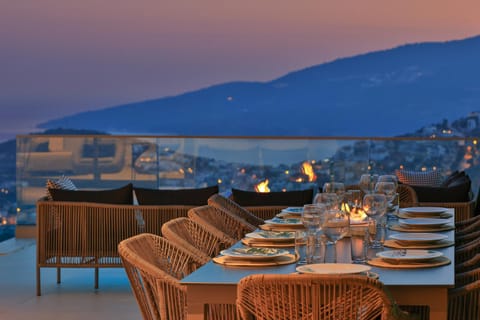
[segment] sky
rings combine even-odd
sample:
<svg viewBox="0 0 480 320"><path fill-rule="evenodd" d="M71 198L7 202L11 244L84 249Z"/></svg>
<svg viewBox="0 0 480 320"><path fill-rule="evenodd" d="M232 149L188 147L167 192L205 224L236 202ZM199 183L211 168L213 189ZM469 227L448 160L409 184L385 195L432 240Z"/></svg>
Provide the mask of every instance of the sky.
<svg viewBox="0 0 480 320"><path fill-rule="evenodd" d="M0 142L20 134L37 131L36 125L45 121L85 111L173 95L229 81L269 81L292 71L323 63L342 57L389 48L408 43L462 39L480 34L480 0L364 0L360 1L344 0L134 0L0 0Z"/></svg>

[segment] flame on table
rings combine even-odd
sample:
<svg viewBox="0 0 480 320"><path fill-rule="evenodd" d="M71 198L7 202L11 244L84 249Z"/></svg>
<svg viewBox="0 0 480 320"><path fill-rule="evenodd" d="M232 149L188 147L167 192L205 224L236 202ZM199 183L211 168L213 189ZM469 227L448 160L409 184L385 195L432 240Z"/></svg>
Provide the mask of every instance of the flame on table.
<svg viewBox="0 0 480 320"><path fill-rule="evenodd" d="M266 193L270 192L270 190L268 186L269 180L267 179L264 180L266 181L262 181L256 185L255 186L255 191L261 193Z"/></svg>
<svg viewBox="0 0 480 320"><path fill-rule="evenodd" d="M302 173L308 177L308 180L309 182L313 182L317 180L317 177L310 162L306 161L305 161L302 165L301 169Z"/></svg>
<svg viewBox="0 0 480 320"><path fill-rule="evenodd" d="M350 217L350 220L353 221L357 222L366 220L367 216L366 214L361 208L355 207L350 208L350 206L349 205L345 203L346 204L342 204L342 210L343 210L349 213Z"/></svg>

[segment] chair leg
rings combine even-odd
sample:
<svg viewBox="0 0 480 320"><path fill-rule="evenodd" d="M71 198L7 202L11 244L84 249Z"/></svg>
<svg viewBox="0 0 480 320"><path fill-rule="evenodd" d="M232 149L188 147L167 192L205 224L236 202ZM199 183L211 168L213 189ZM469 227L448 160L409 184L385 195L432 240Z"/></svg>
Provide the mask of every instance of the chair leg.
<svg viewBox="0 0 480 320"><path fill-rule="evenodd" d="M98 289L99 287L99 269L97 266L95 269L95 289Z"/></svg>
<svg viewBox="0 0 480 320"><path fill-rule="evenodd" d="M41 281L40 277L41 277L40 267L37 266L36 271L36 292L37 296L41 296Z"/></svg>
<svg viewBox="0 0 480 320"><path fill-rule="evenodd" d="M59 267L57 267L57 284L60 284L61 282L61 268Z"/></svg>

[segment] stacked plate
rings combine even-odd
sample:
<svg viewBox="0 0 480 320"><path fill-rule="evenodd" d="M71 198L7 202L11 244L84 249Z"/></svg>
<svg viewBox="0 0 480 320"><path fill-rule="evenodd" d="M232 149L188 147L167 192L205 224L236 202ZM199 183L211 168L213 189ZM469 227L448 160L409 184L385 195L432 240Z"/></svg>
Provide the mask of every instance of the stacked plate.
<svg viewBox="0 0 480 320"><path fill-rule="evenodd" d="M303 211L303 207L290 207L283 209L278 215L277 213L277 217L284 218L290 218L288 217L294 218L298 218L302 215Z"/></svg>
<svg viewBox="0 0 480 320"><path fill-rule="evenodd" d="M372 278L378 279L378 274L370 272L371 267L366 265L358 264L334 263L322 263L318 264L310 264L299 266L296 269L297 272L307 274L361 274L366 275Z"/></svg>
<svg viewBox="0 0 480 320"><path fill-rule="evenodd" d="M442 229L446 227L451 225L450 221L449 219L431 218L412 218L408 219L399 219L398 222L400 226L406 229L415 229L430 230L435 230Z"/></svg>
<svg viewBox="0 0 480 320"><path fill-rule="evenodd" d="M260 226L261 230L278 231L288 231L300 229L304 228L304 226L300 218L287 218L283 219L276 217L275 218L267 220L265 220L265 224Z"/></svg>
<svg viewBox="0 0 480 320"><path fill-rule="evenodd" d="M444 241L449 237L443 234L433 233L397 233L389 236L389 238L395 240L397 243L406 247L411 246L435 246L440 244Z"/></svg>
<svg viewBox="0 0 480 320"><path fill-rule="evenodd" d="M226 256L233 259L252 260L271 260L276 258L282 256L289 254L288 250L272 248L261 248L241 247L236 248L232 248L220 251L220 255Z"/></svg>
<svg viewBox="0 0 480 320"><path fill-rule="evenodd" d="M408 219L409 218L449 218L453 215L448 212L448 208L440 207L410 207L408 208L401 208L399 211L399 217Z"/></svg>
<svg viewBox="0 0 480 320"><path fill-rule="evenodd" d="M294 242L295 232L291 231L269 231L262 230L246 234L244 239L242 239L242 243L249 246L258 247L290 247L294 246Z"/></svg>
<svg viewBox="0 0 480 320"><path fill-rule="evenodd" d="M369 264L380 267L393 268L424 268L442 266L450 263L450 260L444 256L442 252L432 250L410 249L402 249L398 250L390 250L377 253L377 258L368 261Z"/></svg>

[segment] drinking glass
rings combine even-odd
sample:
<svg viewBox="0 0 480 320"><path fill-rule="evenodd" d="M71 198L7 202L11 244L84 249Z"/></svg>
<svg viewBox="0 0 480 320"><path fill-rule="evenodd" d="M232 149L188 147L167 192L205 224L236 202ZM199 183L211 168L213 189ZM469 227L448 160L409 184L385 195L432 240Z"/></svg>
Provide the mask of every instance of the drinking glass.
<svg viewBox="0 0 480 320"><path fill-rule="evenodd" d="M395 185L395 190L397 189L398 185L398 180L397 176L393 175L380 175L377 182L393 182Z"/></svg>
<svg viewBox="0 0 480 320"><path fill-rule="evenodd" d="M333 193L337 194L338 198L339 198L338 201L340 204L343 200L345 192L345 187L344 183L340 182L325 182L323 186L323 193Z"/></svg>
<svg viewBox="0 0 480 320"><path fill-rule="evenodd" d="M306 229L308 233L313 233L320 229L322 225L322 220L326 209L324 205L320 203L315 204L308 204L304 205L301 220Z"/></svg>
<svg viewBox="0 0 480 320"><path fill-rule="evenodd" d="M325 212L325 216L322 227L325 238L333 243L333 247L334 255L333 261L335 264L337 260L336 245L337 241L343 238L348 234L350 225L349 218L348 214L345 211L337 209L332 210L328 210Z"/></svg>
<svg viewBox="0 0 480 320"><path fill-rule="evenodd" d="M377 183L379 175L375 174L362 174L359 181L359 185L360 189L365 193L363 194L373 193L374 191L375 184Z"/></svg>
<svg viewBox="0 0 480 320"><path fill-rule="evenodd" d="M351 189L346 192L346 201L350 209L357 209L361 207L362 197L362 191L360 190Z"/></svg>
<svg viewBox="0 0 480 320"><path fill-rule="evenodd" d="M382 248L383 244L378 238L383 232L382 228L383 228L382 218L386 212L387 206L387 199L385 195L386 194L373 193L369 194L366 194L363 199L363 209L369 218L375 221L376 229L376 234L377 236L370 246L373 248Z"/></svg>
<svg viewBox="0 0 480 320"><path fill-rule="evenodd" d="M388 203L392 203L395 197L396 193L396 187L394 182L380 182L380 181L375 184L375 190L374 188L375 193L385 194L385 195L387 199Z"/></svg>
<svg viewBox="0 0 480 320"><path fill-rule="evenodd" d="M337 194L335 193L318 193L315 199L315 203L317 204L321 204L325 206L326 210L338 209L339 207L339 198Z"/></svg>

